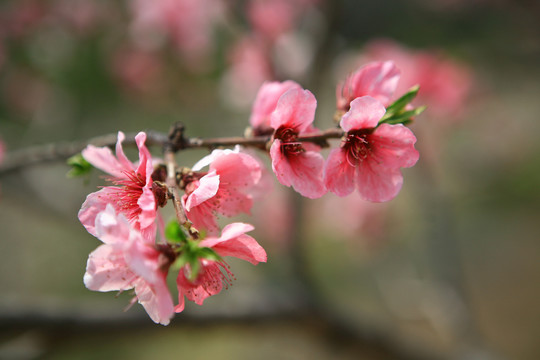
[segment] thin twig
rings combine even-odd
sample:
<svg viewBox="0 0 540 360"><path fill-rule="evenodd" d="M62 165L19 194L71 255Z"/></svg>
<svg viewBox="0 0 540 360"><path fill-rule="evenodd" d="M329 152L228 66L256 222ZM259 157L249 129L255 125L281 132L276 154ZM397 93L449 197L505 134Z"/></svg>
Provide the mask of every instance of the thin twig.
<svg viewBox="0 0 540 360"><path fill-rule="evenodd" d="M0 175L43 163L64 160L82 151L86 146L90 144L101 147L113 147L117 140L117 134L109 134L82 141L64 142L41 145L34 146L13 151L7 151L5 160L0 165ZM236 145L251 147L263 148L271 140L271 136L258 136L256 137L231 137L201 138L187 138L182 145L181 149L206 148L211 149L222 147L228 147ZM341 129L334 129L333 128L321 132L317 134L299 136L296 141L303 142L312 142L317 144L323 146L327 139L336 138L341 138L344 133ZM153 146L164 146L168 141L168 136L164 133L153 131L148 131L146 145L150 147ZM127 133L126 138L123 144L127 146L136 146L134 138L137 133ZM174 152L180 149L173 149Z"/></svg>

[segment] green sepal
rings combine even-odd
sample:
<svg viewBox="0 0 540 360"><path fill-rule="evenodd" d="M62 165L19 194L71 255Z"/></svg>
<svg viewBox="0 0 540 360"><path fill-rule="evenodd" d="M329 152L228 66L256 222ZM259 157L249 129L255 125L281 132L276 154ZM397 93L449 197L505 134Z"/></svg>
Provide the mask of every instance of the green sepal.
<svg viewBox="0 0 540 360"><path fill-rule="evenodd" d="M187 235L181 227L176 220L171 220L173 221L169 222L165 228L165 236L170 243L186 243L187 239Z"/></svg>
<svg viewBox="0 0 540 360"><path fill-rule="evenodd" d="M405 111L397 114L389 118L384 119L386 118L383 117L379 123L380 124L384 123L391 124L403 124L405 125L411 122L413 117L420 115L427 107L428 106L421 106L419 107L409 111Z"/></svg>
<svg viewBox="0 0 540 360"><path fill-rule="evenodd" d="M67 165L71 167L66 176L70 178L78 177L86 175L90 173L92 169L92 165L84 159L84 157L79 153L67 159Z"/></svg>
<svg viewBox="0 0 540 360"><path fill-rule="evenodd" d="M206 247L202 247L198 249L197 254L198 258L203 258L208 260L217 261L221 261L222 259L213 249Z"/></svg>
<svg viewBox="0 0 540 360"><path fill-rule="evenodd" d="M407 92L393 103L387 107L386 112L381 121L382 123L385 119L393 117L396 114L401 112L407 105L412 102L417 95L420 88L419 84L411 87Z"/></svg>

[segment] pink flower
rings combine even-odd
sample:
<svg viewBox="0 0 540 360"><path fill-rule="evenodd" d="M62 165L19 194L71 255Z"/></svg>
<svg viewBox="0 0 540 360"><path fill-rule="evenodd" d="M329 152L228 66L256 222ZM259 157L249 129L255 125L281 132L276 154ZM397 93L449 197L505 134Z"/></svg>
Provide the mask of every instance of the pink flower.
<svg viewBox="0 0 540 360"><path fill-rule="evenodd" d="M177 279L177 283L179 295L179 303L175 308L175 312L181 312L184 308L184 295L189 300L202 306L204 300L210 296L218 294L224 287L228 287L234 278L227 263L223 260L218 260L200 259L200 267L197 278L192 281L189 280L191 269L189 264L180 269ZM200 242L198 246L209 248L216 252L220 257L233 256L251 263L255 265L261 262L266 262L267 258L265 250L250 236L244 233L254 230L253 226L245 223L233 223L224 227L220 237L208 237Z"/></svg>
<svg viewBox="0 0 540 360"><path fill-rule="evenodd" d="M270 125L270 116L275 109L279 99L287 90L295 88L301 89L300 85L293 81L277 82L265 82L261 87L258 92L252 108L250 119L250 124L253 129L254 135L262 135L266 134L270 128L270 134L274 132Z"/></svg>
<svg viewBox="0 0 540 360"><path fill-rule="evenodd" d="M338 85L336 93L337 99L337 109L344 112L348 112L351 101L362 96L370 96L387 106L398 84L400 76L400 72L391 60L384 62L375 62L367 64L347 77L345 81Z"/></svg>
<svg viewBox="0 0 540 360"><path fill-rule="evenodd" d="M322 196L326 191L322 180L324 163L324 159L318 151L318 147L314 145L297 141L298 136L315 132L316 130L312 127L317 103L315 98L311 92L298 88L292 88L281 96L274 111L271 115L270 125L275 131L273 136L274 140L270 149L273 170L279 182L286 186L291 186L302 195L311 198L317 198Z"/></svg>
<svg viewBox="0 0 540 360"><path fill-rule="evenodd" d="M252 0L248 2L246 12L248 19L254 31L262 36L269 41L272 42L276 40L281 36L295 28L298 23L298 18L307 12L317 1L306 0Z"/></svg>
<svg viewBox="0 0 540 360"><path fill-rule="evenodd" d="M95 217L95 236L104 243L89 255L84 281L87 288L91 290L104 292L111 291L123 291L131 289L135 289L136 299L145 309L154 322L167 325L174 314L174 305L166 283L166 277L169 265L173 261L168 254L160 251L138 231L133 228L123 214L116 214L113 206L109 204L104 211L98 213Z"/></svg>
<svg viewBox="0 0 540 360"><path fill-rule="evenodd" d="M390 200L396 196L401 188L403 180L400 168L413 166L419 158L418 152L414 149L415 137L411 131L401 124L395 125L384 124L378 125L379 120L383 117L386 111L383 104L368 95L351 101L351 108L341 119L341 127L346 133L340 148L332 150L327 160L324 178L325 184L328 190L340 196L346 196L356 188L363 199L375 202L382 202Z"/></svg>
<svg viewBox="0 0 540 360"><path fill-rule="evenodd" d="M5 146L2 140L0 138L0 163L2 163L4 158L5 150Z"/></svg>
<svg viewBox="0 0 540 360"><path fill-rule="evenodd" d="M262 176L261 164L252 156L242 152L238 146L233 150L215 150L209 155L199 161L192 170L196 172L209 165L209 172L198 178L193 178L187 183L182 201L188 218L197 229L205 229L213 233L218 231L216 217L217 213L227 216L233 216L243 212L249 214L253 203L253 197Z"/></svg>
<svg viewBox="0 0 540 360"><path fill-rule="evenodd" d="M181 53L183 57L194 70L205 64L212 46L214 25L218 22L223 15L225 5L222 0L136 0L130 2L134 19L132 23L133 39L144 48L148 49L163 45L163 38L168 38Z"/></svg>
<svg viewBox="0 0 540 360"><path fill-rule="evenodd" d="M139 151L139 161L138 165L133 164L125 155L122 148L122 143L125 137L123 133L119 132L116 147L116 158L112 153L110 149L106 147L100 148L90 145L82 152L83 157L92 165L110 174L110 180L115 186L107 186L100 190L88 195L78 214L79 220L92 235L96 235L94 224L97 214L106 208L107 204L112 204L117 212L123 214L137 230L141 231L146 236L153 238L155 231L155 221L157 214L157 205L152 189L152 177L153 168L151 155L145 145L146 136L145 132L140 132L135 138Z"/></svg>
<svg viewBox="0 0 540 360"><path fill-rule="evenodd" d="M402 46L392 40L377 40L372 42L366 47L365 56L368 60L391 60L403 71L396 93L401 94L413 86L419 84L420 90L416 99L415 103L427 105L430 113L437 118L451 117L455 118L463 113L467 99L470 93L474 80L470 70L466 66L444 56L438 51L429 50L415 51Z"/></svg>
<svg viewBox="0 0 540 360"><path fill-rule="evenodd" d="M273 78L273 70L270 61L271 56L269 50L260 39L255 36L246 36L239 39L232 47L229 51L228 56L229 67L223 77L221 86L223 95L228 102L234 106L239 107L248 107L253 101L254 95L263 83Z"/></svg>

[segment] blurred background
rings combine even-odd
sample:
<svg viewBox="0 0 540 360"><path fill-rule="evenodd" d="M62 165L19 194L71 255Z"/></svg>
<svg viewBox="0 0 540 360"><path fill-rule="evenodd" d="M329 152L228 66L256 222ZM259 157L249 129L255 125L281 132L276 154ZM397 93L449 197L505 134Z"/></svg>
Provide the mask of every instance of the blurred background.
<svg viewBox="0 0 540 360"><path fill-rule="evenodd" d="M324 0L1 0L0 7L0 359L71 359L172 357L240 359L487 359L534 360L540 358L540 120L540 5L534 1L443 0L385 1ZM88 254L101 243L79 224L76 213L87 195L105 182L99 170L84 178L68 179L65 158L26 166L17 154L31 146L58 144L39 148L38 155L100 135L149 130L164 132L176 121L184 122L188 137L240 136L248 124L251 104L262 82L293 79L314 93L318 101L316 124L322 130L333 126L336 83L366 61L393 59L403 72L399 92L417 83L422 86L415 103L429 106L411 127L417 137L420 160L415 167L404 170L404 187L397 198L386 204L367 204L353 195L342 200L330 194L314 201L302 199L276 183L274 192L258 202L252 217L239 218L256 226L254 235L268 252L269 262L255 267L231 260L237 280L229 290L206 300L204 307L191 304L166 327L155 325L138 305L123 313L131 296L88 292L82 281ZM178 153L177 162L189 167L207 153L202 149ZM160 148L152 148L153 155L160 156Z"/></svg>

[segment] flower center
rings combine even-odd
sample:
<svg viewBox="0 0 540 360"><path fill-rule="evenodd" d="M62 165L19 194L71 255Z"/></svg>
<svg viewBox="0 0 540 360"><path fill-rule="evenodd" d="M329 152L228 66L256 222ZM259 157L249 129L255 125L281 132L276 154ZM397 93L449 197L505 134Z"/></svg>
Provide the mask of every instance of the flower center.
<svg viewBox="0 0 540 360"><path fill-rule="evenodd" d="M111 183L121 187L114 188L115 190L113 194L113 200L116 204L120 212L122 212L131 223L135 222L138 216L142 211L138 203L138 201L143 192L143 188L146 184L146 179L140 174L134 172L124 171L125 179L115 178L111 179Z"/></svg>
<svg viewBox="0 0 540 360"><path fill-rule="evenodd" d="M341 146L345 151L347 160L351 166L357 166L361 162L362 162L369 157L372 151L371 143L369 141L369 136L373 130L356 130L354 131L348 132Z"/></svg>
<svg viewBox="0 0 540 360"><path fill-rule="evenodd" d="M299 155L301 153L305 151L301 143L297 141L298 132L291 128L282 126L275 131L274 138L281 140L282 144L281 145L281 150L284 155L287 156Z"/></svg>

